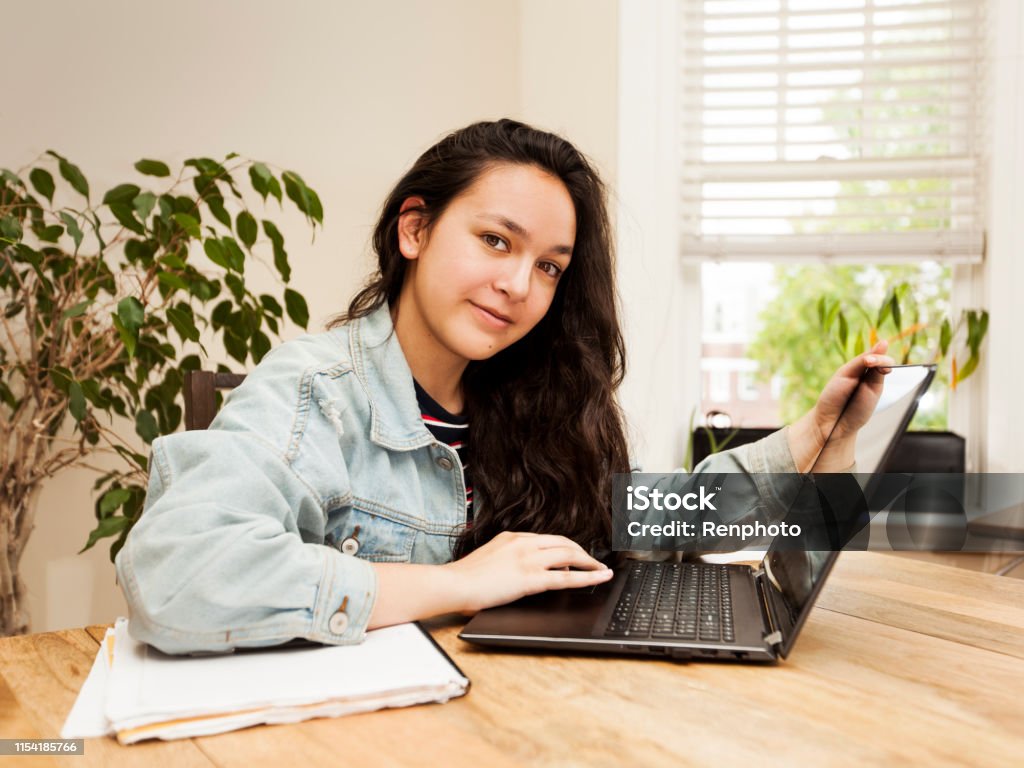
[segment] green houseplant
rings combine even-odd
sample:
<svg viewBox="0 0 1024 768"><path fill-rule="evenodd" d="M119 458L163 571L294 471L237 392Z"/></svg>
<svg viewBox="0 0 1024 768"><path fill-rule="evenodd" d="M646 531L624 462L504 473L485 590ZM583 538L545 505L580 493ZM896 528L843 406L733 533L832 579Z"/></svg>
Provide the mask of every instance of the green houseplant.
<svg viewBox="0 0 1024 768"><path fill-rule="evenodd" d="M294 171L274 172L267 165L230 154L221 162L208 158L189 158L175 175L164 162L147 159L135 163L140 182L153 184L152 191L132 182L115 185L97 200L78 166L51 150L18 173L0 168L0 567L0 636L26 632L29 626L19 562L33 527L34 501L42 483L66 466L90 466L89 459L103 452L118 457L116 469L102 472L96 483L96 525L84 548L110 536L112 559L143 508L148 458L136 448L180 427L183 374L201 366L203 329L239 364L256 363L272 348L269 333L278 336L285 315L305 329L309 313L304 296L291 289L288 257L280 228L262 213L271 198L283 207L285 197L305 216L314 233L324 216L318 195ZM282 291L256 295L246 283L246 268L257 262L272 264ZM238 181L247 177L251 201L243 194Z"/></svg>
<svg viewBox="0 0 1024 768"><path fill-rule="evenodd" d="M910 429L945 430L948 422L944 405L953 386L971 375L982 359L988 321L986 311L951 312L949 296L951 283L950 267L938 265L784 265L776 269L777 293L758 314L759 329L746 354L758 364L760 380L777 377L781 392L779 403L781 424L791 422L809 409L836 367L867 347L874 339L885 338L890 342L890 353L898 360L913 363L936 362L939 366L932 408L918 412ZM951 375L955 358L957 373Z"/></svg>
<svg viewBox="0 0 1024 768"><path fill-rule="evenodd" d="M879 307L872 312L859 303L826 296L820 298L816 306L818 320L821 331L840 360L846 360L869 349L881 338L887 338L890 346L889 354L902 364L928 362L948 367L948 376L951 390L974 373L981 359L981 345L988 331L989 315L986 310L964 309L955 319L948 316L925 316L914 298L912 286L907 282L900 282L887 292Z"/></svg>

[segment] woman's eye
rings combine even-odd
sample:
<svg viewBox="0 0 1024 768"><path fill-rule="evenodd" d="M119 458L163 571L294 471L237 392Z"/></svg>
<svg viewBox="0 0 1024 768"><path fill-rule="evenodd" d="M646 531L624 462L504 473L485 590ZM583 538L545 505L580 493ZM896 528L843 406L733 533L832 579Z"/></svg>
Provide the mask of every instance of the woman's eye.
<svg viewBox="0 0 1024 768"><path fill-rule="evenodd" d="M505 251L509 251L508 243L502 238L496 235L488 233L488 234L483 235L483 239L490 247Z"/></svg>
<svg viewBox="0 0 1024 768"><path fill-rule="evenodd" d="M541 262L539 265L542 270L551 277L557 278L561 275L562 271L560 266L552 262Z"/></svg>

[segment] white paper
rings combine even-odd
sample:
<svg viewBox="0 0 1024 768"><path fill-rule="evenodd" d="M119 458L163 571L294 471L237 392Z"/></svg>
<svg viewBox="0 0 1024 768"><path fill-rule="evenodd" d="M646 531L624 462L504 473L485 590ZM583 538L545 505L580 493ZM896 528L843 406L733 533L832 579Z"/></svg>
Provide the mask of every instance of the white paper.
<svg viewBox="0 0 1024 768"><path fill-rule="evenodd" d="M296 722L315 717L334 716L449 699L464 692L469 683L414 623L370 631L361 645L274 649L204 657L169 656L130 638L126 620L119 619L113 632L113 666L107 669L103 647L65 726L67 738L101 735L114 731L124 744L151 737L167 739L222 732L261 723Z"/></svg>
<svg viewBox="0 0 1024 768"><path fill-rule="evenodd" d="M88 738L104 736L113 733L112 727L104 712L105 695L109 676L109 668L106 643L113 635L113 629L108 629L88 676L61 730L60 737L66 739Z"/></svg>

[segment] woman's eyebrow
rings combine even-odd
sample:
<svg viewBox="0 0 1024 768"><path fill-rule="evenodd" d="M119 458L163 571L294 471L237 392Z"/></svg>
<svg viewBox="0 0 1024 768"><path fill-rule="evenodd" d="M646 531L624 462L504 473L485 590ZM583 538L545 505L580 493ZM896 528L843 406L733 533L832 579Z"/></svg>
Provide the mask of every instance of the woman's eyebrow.
<svg viewBox="0 0 1024 768"><path fill-rule="evenodd" d="M485 219L499 224L529 243L531 238L530 233L521 225L509 218L499 214L477 214L477 218ZM572 256L572 246L564 245L558 245L550 249L551 252L569 256Z"/></svg>

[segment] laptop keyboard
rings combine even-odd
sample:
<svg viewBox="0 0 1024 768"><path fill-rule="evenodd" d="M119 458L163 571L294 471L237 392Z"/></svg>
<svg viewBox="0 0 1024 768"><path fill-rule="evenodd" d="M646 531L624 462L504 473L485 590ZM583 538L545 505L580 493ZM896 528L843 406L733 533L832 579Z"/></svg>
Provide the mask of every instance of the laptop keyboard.
<svg viewBox="0 0 1024 768"><path fill-rule="evenodd" d="M635 639L651 638L727 642L735 641L728 566L721 565L680 563L636 562L629 566L627 580L605 632L605 636Z"/></svg>

